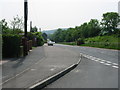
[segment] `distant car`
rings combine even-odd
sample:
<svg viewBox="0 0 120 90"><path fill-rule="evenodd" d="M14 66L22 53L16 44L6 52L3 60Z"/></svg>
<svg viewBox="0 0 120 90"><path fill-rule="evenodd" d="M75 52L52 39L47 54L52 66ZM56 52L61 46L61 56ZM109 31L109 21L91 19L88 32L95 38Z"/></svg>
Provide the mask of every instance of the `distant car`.
<svg viewBox="0 0 120 90"><path fill-rule="evenodd" d="M48 46L54 46L52 45L56 42L48 41L48 42Z"/></svg>

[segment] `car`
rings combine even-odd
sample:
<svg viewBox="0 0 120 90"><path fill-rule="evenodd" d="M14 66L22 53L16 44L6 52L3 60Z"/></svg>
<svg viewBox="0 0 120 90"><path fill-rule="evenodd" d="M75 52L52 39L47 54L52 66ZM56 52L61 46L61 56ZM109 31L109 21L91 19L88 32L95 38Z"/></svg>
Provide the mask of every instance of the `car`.
<svg viewBox="0 0 120 90"><path fill-rule="evenodd" d="M56 42L48 41L48 42L48 46L54 46L52 45Z"/></svg>

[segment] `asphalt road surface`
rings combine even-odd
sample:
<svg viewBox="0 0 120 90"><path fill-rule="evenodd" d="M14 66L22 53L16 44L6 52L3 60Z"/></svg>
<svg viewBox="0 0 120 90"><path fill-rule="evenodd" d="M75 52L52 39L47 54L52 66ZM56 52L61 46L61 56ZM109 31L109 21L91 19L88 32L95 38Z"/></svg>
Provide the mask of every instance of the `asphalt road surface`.
<svg viewBox="0 0 120 90"><path fill-rule="evenodd" d="M56 44L55 47L60 47L62 48L71 50L75 52L83 54L82 55L82 59L80 64L73 70L69 73L59 79L46 87L47 88L118 88L118 56L118 51L116 50L104 49L96 48L86 47L72 46Z"/></svg>
<svg viewBox="0 0 120 90"><path fill-rule="evenodd" d="M1 79L2 79L2 83L3 82L9 79L10 78L11 78L17 75L17 74L21 74L19 73L23 72L32 65L39 61L40 60L44 57L45 57L44 47L37 47L39 48L35 48L31 53L30 51L29 55L23 58L20 58L16 60L12 60L2 65L2 75L1 73L2 77L2 78L0 78Z"/></svg>
<svg viewBox="0 0 120 90"><path fill-rule="evenodd" d="M73 70L69 73L62 77L58 80L51 84L52 85L47 86L47 88L117 88L118 86L118 57L119 59L118 51L116 50L104 49L87 47L75 46L64 45L58 44L56 44L52 47L55 47L62 48L62 50L66 50L64 49L71 51L71 53L74 52L82 55L81 63ZM12 77L13 77L21 72L23 72L27 68L34 64L40 60L44 57L45 57L44 47L41 47L37 48L31 52L29 56L25 57L25 59L18 60L16 61L8 62L2 65L2 78L0 78L3 82L7 80ZM56 57L54 58L58 58L59 57L56 52ZM66 54L62 55L65 56L66 56L70 57ZM34 56L34 57L32 56L33 54ZM40 53L37 53L38 52Z"/></svg>
<svg viewBox="0 0 120 90"><path fill-rule="evenodd" d="M80 54L73 52L70 50L52 46L44 45L45 46L35 48L29 55L25 57L25 59L18 60L10 62L3 64L3 82L1 84L3 88L28 88L37 83L38 82L40 82L57 73L63 70L64 70L70 66L76 63L77 63L80 58ZM6 76L8 77L5 77Z"/></svg>

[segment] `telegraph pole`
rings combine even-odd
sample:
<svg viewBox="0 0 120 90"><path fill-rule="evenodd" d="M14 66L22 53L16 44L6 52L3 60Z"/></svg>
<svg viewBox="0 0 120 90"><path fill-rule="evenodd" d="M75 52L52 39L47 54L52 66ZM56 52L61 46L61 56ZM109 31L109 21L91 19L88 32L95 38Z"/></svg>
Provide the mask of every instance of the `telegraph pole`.
<svg viewBox="0 0 120 90"><path fill-rule="evenodd" d="M27 37L27 25L28 13L28 1L26 0L24 0L24 25L25 35L24 33L25 37Z"/></svg>
<svg viewBox="0 0 120 90"><path fill-rule="evenodd" d="M24 56L28 55L28 49L27 36L27 26L28 12L28 4L27 0L24 0L24 36L22 40L23 45L23 49L24 53L23 52Z"/></svg>
<svg viewBox="0 0 120 90"><path fill-rule="evenodd" d="M32 21L30 21L30 32L32 32Z"/></svg>

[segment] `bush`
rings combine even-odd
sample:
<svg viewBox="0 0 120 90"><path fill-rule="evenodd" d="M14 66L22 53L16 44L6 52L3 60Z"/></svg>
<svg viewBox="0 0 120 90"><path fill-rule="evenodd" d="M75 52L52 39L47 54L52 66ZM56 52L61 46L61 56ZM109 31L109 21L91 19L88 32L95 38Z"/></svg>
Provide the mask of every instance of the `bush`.
<svg viewBox="0 0 120 90"><path fill-rule="evenodd" d="M44 43L45 42L42 36L42 34L43 33L39 32L30 33L32 32L28 33L28 39L31 40L32 40L33 46L42 46Z"/></svg>
<svg viewBox="0 0 120 90"><path fill-rule="evenodd" d="M41 46L44 45L44 40L42 36L42 33L40 32L34 32L33 34L36 36L37 40L37 46Z"/></svg>
<svg viewBox="0 0 120 90"><path fill-rule="evenodd" d="M2 56L5 57L18 57L20 54L20 50L21 40L22 36L18 35L13 35L9 34L11 35L2 35L3 42L2 45Z"/></svg>
<svg viewBox="0 0 120 90"><path fill-rule="evenodd" d="M82 38L78 38L77 42L77 46L78 45L84 44L84 39Z"/></svg>
<svg viewBox="0 0 120 90"><path fill-rule="evenodd" d="M41 46L44 45L44 41L42 37L43 36L37 36L37 46Z"/></svg>

